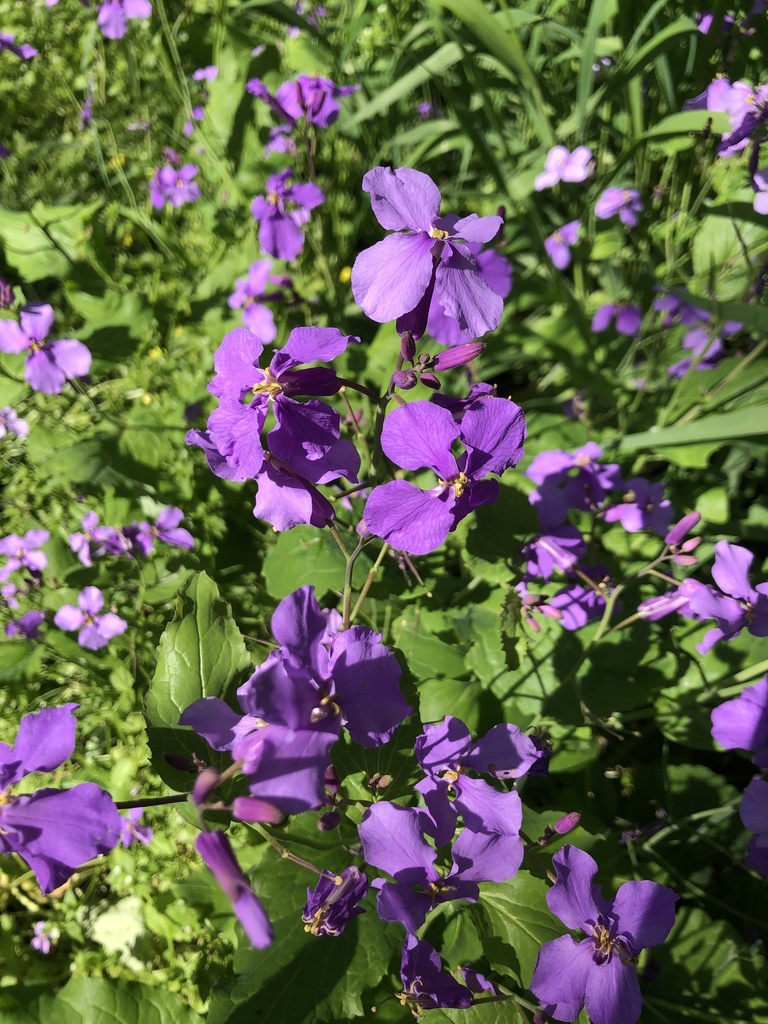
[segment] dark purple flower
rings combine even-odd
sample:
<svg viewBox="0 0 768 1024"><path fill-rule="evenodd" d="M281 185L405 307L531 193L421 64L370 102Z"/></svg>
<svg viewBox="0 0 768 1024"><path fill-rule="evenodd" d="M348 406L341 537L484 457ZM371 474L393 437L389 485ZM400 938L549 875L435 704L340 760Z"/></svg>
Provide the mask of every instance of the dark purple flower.
<svg viewBox="0 0 768 1024"><path fill-rule="evenodd" d="M642 311L639 307L626 303L607 303L597 309L593 317L591 328L593 332L601 332L607 330L611 323L615 320L615 328L618 333L635 338L640 331L643 317Z"/></svg>
<svg viewBox="0 0 768 1024"><path fill-rule="evenodd" d="M522 808L518 793L496 788L475 774L484 773L500 779L519 778L539 759L539 752L532 740L513 724L501 724L494 727L482 738L473 743L469 730L459 719L447 715L441 724L426 724L414 747L416 757L427 777L416 784L415 789L422 794L435 825L434 838L439 846L451 841L456 829L457 815L461 814L466 828L474 832L488 832L517 837L522 821ZM514 874L522 861L523 853L522 841L518 841L518 849L506 866L507 873L502 881Z"/></svg>
<svg viewBox="0 0 768 1024"><path fill-rule="evenodd" d="M577 147L571 154L565 146L557 145L550 149L545 160L545 170L537 176L534 182L534 191L540 191L554 186L562 181L579 183L585 181L591 173L592 151L584 146Z"/></svg>
<svg viewBox="0 0 768 1024"><path fill-rule="evenodd" d="M14 796L9 788L32 772L52 772L71 756L75 743L75 721L72 713L78 705L68 704L60 707L46 708L22 718L13 748L0 742L0 853L16 853L24 859L33 871L43 892L48 894L63 884L78 866L113 849L119 840L122 821L110 796L94 783L83 783L67 790L41 789L29 794Z"/></svg>
<svg viewBox="0 0 768 1024"><path fill-rule="evenodd" d="M262 250L273 257L288 260L295 259L303 249L304 235L302 228L310 219L310 211L322 203L326 197L319 187L311 183L287 185L288 179L292 177L293 171L288 169L267 179L267 196L257 196L250 205L253 219L259 224L259 243Z"/></svg>
<svg viewBox="0 0 768 1024"><path fill-rule="evenodd" d="M150 0L106 0L100 7L97 22L104 36L110 39L120 39L127 33L127 23L129 19L145 19L151 17L152 9Z"/></svg>
<svg viewBox="0 0 768 1024"><path fill-rule="evenodd" d="M338 117L340 110L337 100L351 94L360 89L360 85L340 86L327 79L315 76L300 75L295 81L287 81L278 88L275 98L285 115L284 119L293 124L303 117L308 123L325 129L335 122Z"/></svg>
<svg viewBox="0 0 768 1024"><path fill-rule="evenodd" d="M95 586L88 586L82 590L78 600L78 606L65 605L58 609L54 617L54 625L66 631L79 630L78 642L81 647L90 650L98 650L106 646L110 639L124 632L127 627L127 622L111 612L99 615L104 603L103 593Z"/></svg>
<svg viewBox="0 0 768 1024"><path fill-rule="evenodd" d="M512 288L513 272L509 261L493 249L483 249L477 244L469 244L465 247L476 256L478 273L488 286L503 299L508 295ZM427 331L440 344L455 347L468 343L472 340L471 336L461 330L457 318L447 315L434 292L428 310Z"/></svg>
<svg viewBox="0 0 768 1024"><path fill-rule="evenodd" d="M193 180L199 172L199 168L192 164L186 164L178 169L168 165L163 166L157 169L150 183L151 201L154 208L159 210L163 208L166 202L175 208L198 200L201 194L199 185Z"/></svg>
<svg viewBox="0 0 768 1024"><path fill-rule="evenodd" d="M11 573L23 567L33 573L40 573L47 564L47 557L44 552L39 550L50 538L49 532L45 530L34 529L27 532L23 537L13 534L0 540L0 555L8 556L8 561L0 570L0 582L4 582Z"/></svg>
<svg viewBox="0 0 768 1024"><path fill-rule="evenodd" d="M747 576L754 556L748 549L721 540L715 546L715 560L712 569L712 575L722 594L708 587L699 588L690 600L689 607L696 617L703 619L714 618L718 625L706 634L696 650L705 655L719 639L731 640L745 628L753 635L759 637L768 636L768 582L752 587Z"/></svg>
<svg viewBox="0 0 768 1024"><path fill-rule="evenodd" d="M431 490L423 491L404 480L394 480L374 489L368 499L364 511L365 525L371 533L386 540L394 547L412 554L425 554L438 548L458 523L480 505L496 501L498 494L498 482L485 479L489 474L499 475L522 459L526 428L522 410L510 400L492 397L478 400L469 406L458 424L448 410L426 401L418 401L395 409L385 420L381 441L384 452L396 465L412 470L429 467L437 474L438 482ZM464 444L466 451L457 457L451 449L457 439Z"/></svg>
<svg viewBox="0 0 768 1024"><path fill-rule="evenodd" d="M544 248L556 268L562 270L566 269L571 264L571 248L577 243L582 224L580 220L574 220L562 226L545 239Z"/></svg>
<svg viewBox="0 0 768 1024"><path fill-rule="evenodd" d="M598 219L608 219L618 214L620 219L625 226L630 227L636 226L638 222L638 214L644 210L644 205L640 199L640 193L634 189L609 188L604 190L598 199L595 208L595 214Z"/></svg>
<svg viewBox="0 0 768 1024"><path fill-rule="evenodd" d="M45 621L45 612L37 610L33 610L25 613L17 620L13 620L6 625L5 630L5 635L9 637L19 636L29 640L37 639L42 635L39 628L41 624Z"/></svg>
<svg viewBox="0 0 768 1024"><path fill-rule="evenodd" d="M755 834L748 847L746 866L768 878L768 780L761 776L755 776L748 785L743 794L739 812L742 822L747 830Z"/></svg>
<svg viewBox="0 0 768 1024"><path fill-rule="evenodd" d="M302 912L302 919L306 931L318 936L339 936L351 919L365 912L359 905L369 889L366 875L353 865L343 870L339 876L324 872L314 889L307 889L307 902Z"/></svg>
<svg viewBox="0 0 768 1024"><path fill-rule="evenodd" d="M39 51L34 47L29 44L16 44L14 34L10 33L0 33L0 54L4 51L10 52L24 60L28 60L37 55Z"/></svg>
<svg viewBox="0 0 768 1024"><path fill-rule="evenodd" d="M485 838L464 830L454 845L454 862L448 875L444 877L435 866L438 851L426 839L424 833L431 823L425 812L383 801L367 809L358 830L367 863L383 870L393 878L392 883L378 878L372 885L378 889L377 905L379 916L386 921L401 921L409 933L415 933L424 922L429 911L439 904L457 899L476 902L479 892L477 882L489 879L502 865L492 856L488 860L467 858L467 871L463 877L456 857L461 855L460 845L470 848Z"/></svg>
<svg viewBox="0 0 768 1024"><path fill-rule="evenodd" d="M128 848L137 840L146 846L152 839L154 834L152 829L146 826L138 825L143 815L143 809L139 807L129 809L127 818L123 817L123 828L120 837L120 841L122 845Z"/></svg>
<svg viewBox="0 0 768 1024"><path fill-rule="evenodd" d="M409 1006L417 1019L421 1018L424 1010L439 1008L468 1008L473 1002L472 992L443 970L440 957L429 943L410 934L405 937L403 946L400 975L404 990L395 996L403 1006Z"/></svg>
<svg viewBox="0 0 768 1024"><path fill-rule="evenodd" d="M604 511L605 522L620 522L624 529L632 533L648 529L663 537L668 531L674 512L670 501L664 497L664 484L660 482L652 483L642 477L634 477L624 483L627 488L621 504L611 506Z"/></svg>
<svg viewBox="0 0 768 1024"><path fill-rule="evenodd" d="M196 845L198 852L207 865L219 885L232 903L234 912L244 929L252 945L256 948L265 948L271 945L274 937L271 925L262 906L238 864L228 838L222 831L200 832L196 840Z"/></svg>
<svg viewBox="0 0 768 1024"><path fill-rule="evenodd" d="M578 942L568 935L546 943L539 952L531 983L531 991L539 999L546 1014L560 1021L575 1021L584 1006L593 1024L634 1024L641 1014L642 998L633 962L642 949L662 943L673 926L677 896L672 889L651 881L630 881L623 884L612 902L604 899L594 880L598 865L587 853L567 844L552 857L558 880L546 895L549 908L568 928L584 930L588 937Z"/></svg>
<svg viewBox="0 0 768 1024"><path fill-rule="evenodd" d="M24 306L20 313L20 323L9 320L0 320L0 351L12 353L28 352L25 362L25 378L32 389L48 394L60 393L68 379L84 376L91 367L91 353L80 341L72 339L45 341L53 323L54 315L52 307L46 304Z"/></svg>
<svg viewBox="0 0 768 1024"><path fill-rule="evenodd" d="M370 193L373 212L382 227L395 232L358 255L352 270L351 282L354 298L368 317L380 323L396 319L398 334L408 329L417 339L424 333L433 293L447 316L457 319L460 330L472 339L498 327L503 309L503 300L479 273L476 257L465 243L487 243L496 236L503 223L499 216L479 217L475 214L462 218L452 215L440 216L441 194L429 175L409 168L375 167L363 177L363 190Z"/></svg>
<svg viewBox="0 0 768 1024"><path fill-rule="evenodd" d="M761 768L768 768L768 674L763 679L751 686L746 687L738 697L722 704L711 711L712 737L725 749L738 749L753 752L755 764Z"/></svg>
<svg viewBox="0 0 768 1024"><path fill-rule="evenodd" d="M557 527L553 527L548 533L540 535L521 548L521 556L527 560L526 570L529 576L540 576L546 580L550 579L556 569L565 572L571 570L586 553L587 545L581 532L574 526L564 525Z"/></svg>

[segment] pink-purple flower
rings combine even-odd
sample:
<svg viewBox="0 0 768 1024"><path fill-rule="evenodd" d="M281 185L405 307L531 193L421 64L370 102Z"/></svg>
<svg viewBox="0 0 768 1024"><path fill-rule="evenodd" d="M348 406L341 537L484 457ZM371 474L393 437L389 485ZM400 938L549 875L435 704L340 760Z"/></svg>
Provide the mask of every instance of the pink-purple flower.
<svg viewBox="0 0 768 1024"><path fill-rule="evenodd" d="M620 887L613 902L604 898L594 880L598 867L590 855L577 848L567 844L552 857L558 880L546 895L549 908L570 929L583 931L587 937L578 942L568 935L546 943L540 950L531 983L531 991L541 1003L544 1013L559 1021L575 1021L584 1006L593 1024L636 1024L642 1009L642 997L634 963L641 950L662 943L673 926L677 896L674 891L653 881L628 881Z"/></svg>
<svg viewBox="0 0 768 1024"><path fill-rule="evenodd" d="M9 320L0 320L0 351L11 353L27 352L25 363L25 379L34 390L47 394L56 394L62 391L67 380L84 376L90 369L91 355L87 347L77 340L65 339L46 341L54 321L54 311L49 304L33 304L23 308L20 313L20 322Z"/></svg>
<svg viewBox="0 0 768 1024"><path fill-rule="evenodd" d="M689 607L696 617L701 619L714 618L717 625L706 634L696 649L704 655L719 640L731 640L745 628L753 635L759 637L768 636L768 581L753 587L748 575L754 556L748 549L725 541L719 541L715 546L715 559L712 569L712 575L722 594L711 587L700 587L689 601Z"/></svg>
<svg viewBox="0 0 768 1024"><path fill-rule="evenodd" d="M572 153L565 147L561 145L557 145L550 149L545 160L545 170L537 176L534 182L534 190L540 191L554 186L562 181L579 183L584 181L589 177L592 167L592 152L588 147L582 146L577 147Z"/></svg>
<svg viewBox="0 0 768 1024"><path fill-rule="evenodd" d="M323 191L313 183L286 184L293 174L292 169L288 169L267 179L265 196L258 196L252 201L251 212L254 219L259 225L259 245L263 251L276 258L287 260L295 259L302 251L304 244L303 226L310 220L310 211L322 203L325 198Z"/></svg>
<svg viewBox="0 0 768 1024"><path fill-rule="evenodd" d="M738 749L751 752L756 765L761 768L768 768L768 675L753 685L746 687L738 697L722 704L711 711L712 737L725 749Z"/></svg>
<svg viewBox="0 0 768 1024"><path fill-rule="evenodd" d="M577 243L582 221L574 220L563 225L544 240L544 248L557 269L564 270L570 265L572 257L571 248Z"/></svg>
<svg viewBox="0 0 768 1024"><path fill-rule="evenodd" d="M199 200L201 194L199 185L194 180L199 171L198 166L191 164L186 164L179 168L169 165L165 165L157 169L150 183L150 189L152 206L156 209L162 209L167 202L174 208Z"/></svg>
<svg viewBox="0 0 768 1024"><path fill-rule="evenodd" d="M33 529L26 532L23 537L12 534L0 540L0 555L6 556L9 560L0 569L0 582L4 582L11 573L23 568L35 574L39 573L47 566L47 557L43 551L39 550L50 538L49 532L41 529Z"/></svg>
<svg viewBox="0 0 768 1024"><path fill-rule="evenodd" d="M284 286L288 278L271 274L272 264L270 260L258 260L251 264L246 278L237 278L235 290L228 298L229 308L242 309L243 326L265 344L274 341L277 333L272 312L264 303L264 300L279 297L281 293L277 291L267 292L267 286L271 284L278 288Z"/></svg>
<svg viewBox="0 0 768 1024"><path fill-rule="evenodd" d="M639 192L635 189L623 188L606 188L598 199L595 208L595 214L598 219L608 219L618 214L621 221L626 227L635 227L638 222L638 216L644 209L644 205L641 200Z"/></svg>
<svg viewBox="0 0 768 1024"><path fill-rule="evenodd" d="M104 597L101 591L93 586L87 586L80 592L77 606L65 605L58 609L54 617L54 625L66 631L79 630L78 642L81 647L90 650L98 650L106 646L109 640L124 632L127 627L127 622L112 612L99 614L104 605Z"/></svg>
<svg viewBox="0 0 768 1024"><path fill-rule="evenodd" d="M128 30L128 19L145 19L151 17L152 9L150 0L107 0L100 5L97 22L105 38L114 39L122 38Z"/></svg>
<svg viewBox="0 0 768 1024"><path fill-rule="evenodd" d="M503 299L487 282L479 271L477 259L467 243L485 244L496 236L503 223L501 217L472 215L462 218L452 215L440 216L441 197L438 188L428 175L410 168L375 167L363 177L363 190L370 194L373 212L382 227L395 232L359 254L352 269L351 281L353 296L368 317L381 324L396 319L398 334L408 330L417 339L424 334L433 294L446 315L456 320L460 331L472 338L479 337L498 326L503 310Z"/></svg>

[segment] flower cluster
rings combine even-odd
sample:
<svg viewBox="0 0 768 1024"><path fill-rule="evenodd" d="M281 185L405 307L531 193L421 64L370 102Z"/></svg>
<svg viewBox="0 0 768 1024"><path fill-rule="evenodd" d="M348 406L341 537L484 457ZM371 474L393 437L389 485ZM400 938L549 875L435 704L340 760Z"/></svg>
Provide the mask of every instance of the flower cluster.
<svg viewBox="0 0 768 1024"><path fill-rule="evenodd" d="M350 95L359 89L360 85L340 86L328 79L316 76L299 75L297 79L283 82L273 95L259 78L253 78L246 83L248 92L268 105L278 119L278 124L271 130L266 152L296 152L296 144L291 134L298 125L313 128L327 128L337 120L340 110L338 100Z"/></svg>

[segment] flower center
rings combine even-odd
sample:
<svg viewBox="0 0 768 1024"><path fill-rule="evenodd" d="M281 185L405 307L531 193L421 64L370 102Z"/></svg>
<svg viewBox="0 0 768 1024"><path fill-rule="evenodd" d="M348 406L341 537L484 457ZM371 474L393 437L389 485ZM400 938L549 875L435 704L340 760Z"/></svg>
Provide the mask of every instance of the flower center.
<svg viewBox="0 0 768 1024"><path fill-rule="evenodd" d="M612 935L610 929L599 920L597 924L593 926L593 934L594 946L593 959L596 964L608 963L613 955L617 955L624 964L632 963L632 957L626 943Z"/></svg>
<svg viewBox="0 0 768 1024"><path fill-rule="evenodd" d="M453 487L454 493L456 497L461 497L470 482L468 477L465 473L461 472L457 476L448 480L439 479L439 485L444 488L449 487Z"/></svg>
<svg viewBox="0 0 768 1024"><path fill-rule="evenodd" d="M440 240L444 240L449 237L449 233L447 230L436 228L435 226L431 226L429 232L429 237Z"/></svg>
<svg viewBox="0 0 768 1024"><path fill-rule="evenodd" d="M267 201L273 206L277 206L280 201L280 196L274 191L272 191L267 194Z"/></svg>
<svg viewBox="0 0 768 1024"><path fill-rule="evenodd" d="M273 375L268 368L264 370L264 380L253 385L251 390L253 395L266 394L270 399L274 399L282 391L282 387L279 381Z"/></svg>

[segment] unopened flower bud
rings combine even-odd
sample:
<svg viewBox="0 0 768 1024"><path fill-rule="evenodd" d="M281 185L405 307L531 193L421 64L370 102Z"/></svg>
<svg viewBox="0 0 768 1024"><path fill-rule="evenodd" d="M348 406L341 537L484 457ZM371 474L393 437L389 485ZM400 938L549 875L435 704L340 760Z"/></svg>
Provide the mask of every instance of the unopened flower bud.
<svg viewBox="0 0 768 1024"><path fill-rule="evenodd" d="M332 831L338 827L341 820L341 816L338 811L330 811L320 816L317 822L317 828L323 832L328 832Z"/></svg>
<svg viewBox="0 0 768 1024"><path fill-rule="evenodd" d="M218 786L220 782L220 773L214 768L210 767L203 770L198 776L193 787L192 796L193 802L198 805L205 803L210 795Z"/></svg>
<svg viewBox="0 0 768 1024"><path fill-rule="evenodd" d="M555 832L559 835L563 835L567 834L579 825L581 816L579 812L572 811L562 817L555 823L554 828Z"/></svg>
<svg viewBox="0 0 768 1024"><path fill-rule="evenodd" d="M403 360L407 362L413 362L416 352L416 346L412 332L408 331L404 331L401 336L400 353Z"/></svg>
<svg viewBox="0 0 768 1024"><path fill-rule="evenodd" d="M196 774L198 770L192 761L188 758L179 754L167 753L163 755L164 759L169 766L179 771L191 774Z"/></svg>
<svg viewBox="0 0 768 1024"><path fill-rule="evenodd" d="M435 356L432 362L433 369L438 372L459 367L468 363L480 354L484 347L483 342L470 342L447 349Z"/></svg>
<svg viewBox="0 0 768 1024"><path fill-rule="evenodd" d="M672 547L677 547L685 539L687 535L701 520L701 515L697 512L693 512L684 516L668 533L665 538L665 543Z"/></svg>
<svg viewBox="0 0 768 1024"><path fill-rule="evenodd" d="M392 379L395 386L403 390L409 390L415 387L418 381L416 374L410 370L401 370L393 372Z"/></svg>
<svg viewBox="0 0 768 1024"><path fill-rule="evenodd" d="M332 794L338 793L340 786L340 780L333 766L331 765L326 768L324 778L326 790Z"/></svg>
<svg viewBox="0 0 768 1024"><path fill-rule="evenodd" d="M13 294L13 290L8 282L4 279L0 277L0 309L12 306L14 297Z"/></svg>
<svg viewBox="0 0 768 1024"><path fill-rule="evenodd" d="M440 382L434 374L430 373L421 373L420 378L421 382L432 390L439 390L441 386Z"/></svg>
<svg viewBox="0 0 768 1024"><path fill-rule="evenodd" d="M547 1024L547 1018L543 1011L539 1011L534 1014L533 1020L533 1024Z"/></svg>
<svg viewBox="0 0 768 1024"><path fill-rule="evenodd" d="M275 805L267 801L252 797L236 797L232 805L232 812L234 817L241 821L274 824L278 824L286 817Z"/></svg>

